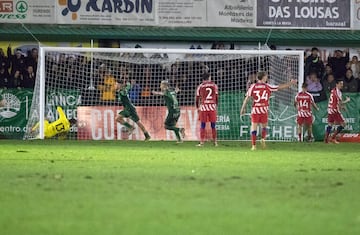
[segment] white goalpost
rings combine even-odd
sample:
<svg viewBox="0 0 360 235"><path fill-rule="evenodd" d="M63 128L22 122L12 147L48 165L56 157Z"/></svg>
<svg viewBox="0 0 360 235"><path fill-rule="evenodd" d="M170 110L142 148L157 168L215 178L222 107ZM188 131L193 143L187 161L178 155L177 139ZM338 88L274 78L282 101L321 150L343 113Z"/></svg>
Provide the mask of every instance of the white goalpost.
<svg viewBox="0 0 360 235"><path fill-rule="evenodd" d="M132 85L128 96L135 106L140 119L149 132L153 140L175 140L173 133L165 130L163 125L167 112L166 107L161 97L151 95L151 90L158 90L161 80L168 80L171 87L179 89L177 97L181 108L181 115L177 125L186 129L186 140L199 140L199 125L198 116L194 101L196 88L201 82L201 75L205 72L210 73L214 81L218 84L220 96L218 111L217 127L219 140L250 140L250 118L248 114L240 118L240 109L246 91L258 71L266 71L269 75L269 82L275 84L285 83L291 79L299 79L298 87L272 93L270 101L269 126L268 139L282 141L296 140L297 136L295 120L296 113L293 103L294 97L299 90L304 79L304 56L302 51L246 50L212 50L172 49L114 48L44 47L40 47L38 69L33 98L25 135L23 139L45 138L44 128L59 118L57 107L62 107L68 120L73 119L77 121L66 134L66 138L84 140L142 140L143 136L139 128L135 125L136 129L129 135L125 127L115 121L116 114L123 108L119 100L115 85L120 80L128 82ZM36 124L40 128L33 128Z"/></svg>

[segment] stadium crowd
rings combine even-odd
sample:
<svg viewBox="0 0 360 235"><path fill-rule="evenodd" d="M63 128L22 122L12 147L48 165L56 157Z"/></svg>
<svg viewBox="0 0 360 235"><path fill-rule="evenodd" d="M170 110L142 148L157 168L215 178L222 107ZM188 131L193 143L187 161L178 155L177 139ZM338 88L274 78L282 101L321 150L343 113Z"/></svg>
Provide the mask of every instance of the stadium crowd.
<svg viewBox="0 0 360 235"><path fill-rule="evenodd" d="M38 49L34 47L31 51L24 52L20 49L16 49L15 53L12 53L12 49L10 45L8 46L6 55L2 48L0 48L0 88L32 88L34 87L37 69L38 59Z"/></svg>
<svg viewBox="0 0 360 235"><path fill-rule="evenodd" d="M49 88L56 83L58 88L81 90L85 105L91 105L105 103L117 104L115 84L119 79L125 79L131 82L132 86L130 93L131 100L136 104L144 105L152 103L154 98L151 94L151 90L157 90L161 80L169 80L170 86L176 87L181 91L178 98L181 105L193 105L196 86L201 83L201 75L205 72L209 72L219 87L220 91L224 90L231 91L237 90L244 91L256 80L256 73L260 64L262 70L269 70L270 57L261 57L260 62L258 56L250 59L240 58L203 59L197 54L187 54L184 59L170 62L168 55L162 54L145 55L138 53L133 55L126 53L122 54L120 58L107 58L100 56L91 61L88 56L76 54L69 56L63 53L47 55L46 60L46 82ZM335 50L333 54L328 57L326 65L321 59L318 48L312 47L310 56L305 53L304 70L305 80L308 85L308 91L313 93L316 102L327 98L328 94L335 85L338 79L344 79L343 92L360 92L360 63L356 54L350 59L348 50ZM17 48L14 53L10 45L7 49L7 55L0 47L0 88L34 88L38 59L38 51L36 47L25 53ZM279 76L296 77L297 73L296 63L292 61L292 57L283 57L277 63ZM235 49L233 44L228 48L222 43L213 43L211 49ZM203 47L191 45L191 49L199 50ZM278 82L274 75L270 79ZM270 49L276 50L276 46L270 46Z"/></svg>

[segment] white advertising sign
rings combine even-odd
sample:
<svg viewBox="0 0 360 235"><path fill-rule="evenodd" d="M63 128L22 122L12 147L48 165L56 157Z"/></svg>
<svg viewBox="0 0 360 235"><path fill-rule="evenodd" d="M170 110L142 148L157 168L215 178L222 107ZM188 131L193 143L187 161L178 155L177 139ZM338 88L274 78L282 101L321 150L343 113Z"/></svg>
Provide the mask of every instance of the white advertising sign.
<svg viewBox="0 0 360 235"><path fill-rule="evenodd" d="M55 1L31 0L0 0L0 23L23 23L46 24L52 24L56 23L55 10Z"/></svg>
<svg viewBox="0 0 360 235"><path fill-rule="evenodd" d="M237 28L242 27L250 27L255 28L255 1L251 0L223 0L221 1L208 1L212 4L208 4L207 13L207 26L212 27L233 27Z"/></svg>
<svg viewBox="0 0 360 235"><path fill-rule="evenodd" d="M107 25L140 25L151 26L155 25L155 1L151 0L120 0L116 1L104 0L60 0L57 7L57 22L60 24L84 24Z"/></svg>

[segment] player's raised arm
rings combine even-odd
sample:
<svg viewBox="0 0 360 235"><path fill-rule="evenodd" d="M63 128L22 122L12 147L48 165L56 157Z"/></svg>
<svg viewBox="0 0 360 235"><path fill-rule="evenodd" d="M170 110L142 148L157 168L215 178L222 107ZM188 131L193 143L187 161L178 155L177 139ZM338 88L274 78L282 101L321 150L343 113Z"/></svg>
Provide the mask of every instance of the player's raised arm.
<svg viewBox="0 0 360 235"><path fill-rule="evenodd" d="M288 83L282 84L281 84L278 86L278 90L289 88L293 85L297 84L297 80L295 79L291 79Z"/></svg>
<svg viewBox="0 0 360 235"><path fill-rule="evenodd" d="M164 93L160 91L158 91L152 90L152 94L155 95L164 95Z"/></svg>
<svg viewBox="0 0 360 235"><path fill-rule="evenodd" d="M160 86L160 90L162 91L158 91L152 90L152 94L155 95L160 95L164 96L166 91L167 91L169 87L169 83L168 80L163 80L162 82L161 80Z"/></svg>

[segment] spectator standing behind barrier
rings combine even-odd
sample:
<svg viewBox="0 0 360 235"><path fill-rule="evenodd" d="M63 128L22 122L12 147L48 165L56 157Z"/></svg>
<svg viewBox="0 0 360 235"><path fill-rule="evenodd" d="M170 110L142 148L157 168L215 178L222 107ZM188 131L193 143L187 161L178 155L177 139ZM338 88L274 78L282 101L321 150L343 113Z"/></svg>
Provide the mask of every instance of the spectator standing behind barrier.
<svg viewBox="0 0 360 235"><path fill-rule="evenodd" d="M9 58L5 56L5 55L1 47L0 50L0 67L5 67L3 68L8 69L10 67Z"/></svg>
<svg viewBox="0 0 360 235"><path fill-rule="evenodd" d="M329 56L328 61L329 64L332 68L335 79L342 79L345 77L346 69L346 65L349 61L349 51L347 48L345 51L345 57L343 51L339 50L337 50L334 52L334 56L332 57Z"/></svg>
<svg viewBox="0 0 360 235"><path fill-rule="evenodd" d="M36 74L37 70L38 58L38 49L36 48L32 48L32 49L28 54L27 60L26 63L27 67L30 66L34 67L33 68L34 73Z"/></svg>
<svg viewBox="0 0 360 235"><path fill-rule="evenodd" d="M333 74L328 74L326 79L323 82L323 87L326 93L330 93L333 88L335 88L336 84L336 81Z"/></svg>
<svg viewBox="0 0 360 235"><path fill-rule="evenodd" d="M98 89L100 92L100 99L103 105L104 104L114 102L115 102L116 98L116 81L114 77L110 72L111 71L106 71L105 73L101 75L101 79L99 85L98 84Z"/></svg>
<svg viewBox="0 0 360 235"><path fill-rule="evenodd" d="M11 45L9 45L7 49L7 53L10 64L11 70L11 74L15 74L13 73L18 70L23 75L26 70L26 60L23 54L22 53L21 49L16 49L16 51L14 55L12 55L11 50Z"/></svg>
<svg viewBox="0 0 360 235"><path fill-rule="evenodd" d="M33 68L32 66L28 66L26 71L23 76L23 87L26 88L34 88L36 76L35 75L35 71L34 73Z"/></svg>
<svg viewBox="0 0 360 235"><path fill-rule="evenodd" d="M12 79L12 88L14 88L21 89L23 86L23 76L18 69L17 72L16 70L12 76L11 81Z"/></svg>
<svg viewBox="0 0 360 235"><path fill-rule="evenodd" d="M354 78L353 73L351 69L349 69L346 71L346 75L343 84L344 82L344 85L342 91L345 92L357 92L359 87L359 83L358 79Z"/></svg>
<svg viewBox="0 0 360 235"><path fill-rule="evenodd" d="M316 72L311 72L309 76L307 77L306 82L308 86L307 85L307 90L310 92L319 92L324 89L323 88L319 78L318 77Z"/></svg>
<svg viewBox="0 0 360 235"><path fill-rule="evenodd" d="M249 73L247 82L246 86L246 90L248 90L252 84L256 83L257 79L257 75L256 72L252 72L250 73Z"/></svg>
<svg viewBox="0 0 360 235"><path fill-rule="evenodd" d="M12 85L10 85L11 81L10 80L10 76L7 69L4 67L0 67L0 88L8 88Z"/></svg>
<svg viewBox="0 0 360 235"><path fill-rule="evenodd" d="M325 65L325 70L323 75L321 79L321 81L325 81L326 80L328 75L331 74L333 75L333 72L331 66L328 64Z"/></svg>
<svg viewBox="0 0 360 235"><path fill-rule="evenodd" d="M311 75L309 74L312 72L316 72L317 76L317 77L321 78L323 76L324 72L324 66L323 62L320 58L318 49L315 47L313 47L311 51L311 55L306 58L305 65L305 76Z"/></svg>
<svg viewBox="0 0 360 235"><path fill-rule="evenodd" d="M353 56L351 61L350 62L350 69L352 70L354 78L359 78L360 72L360 63L357 56Z"/></svg>
<svg viewBox="0 0 360 235"><path fill-rule="evenodd" d="M141 88L139 84L137 83L136 79L132 79L130 80L131 86L131 87L129 91L129 97L132 103L137 104L139 101L141 93Z"/></svg>

